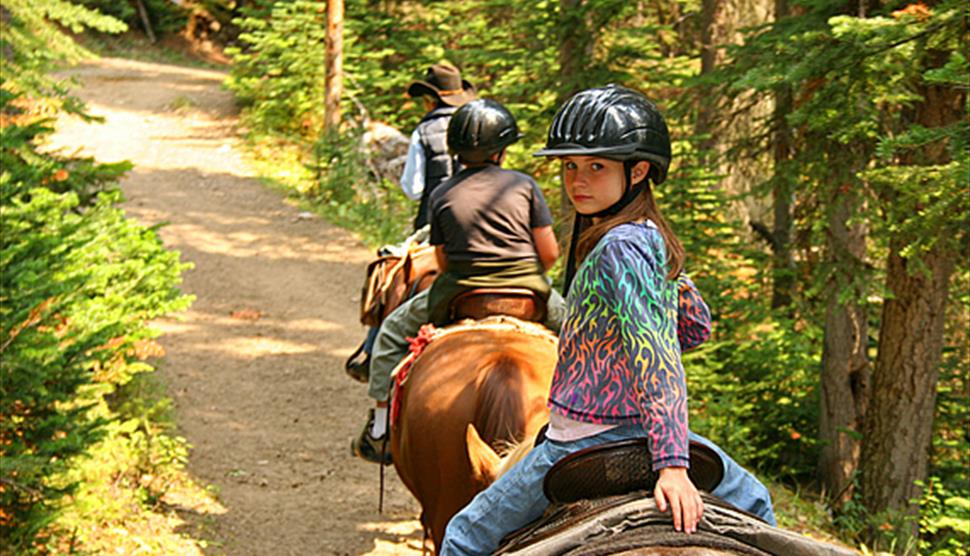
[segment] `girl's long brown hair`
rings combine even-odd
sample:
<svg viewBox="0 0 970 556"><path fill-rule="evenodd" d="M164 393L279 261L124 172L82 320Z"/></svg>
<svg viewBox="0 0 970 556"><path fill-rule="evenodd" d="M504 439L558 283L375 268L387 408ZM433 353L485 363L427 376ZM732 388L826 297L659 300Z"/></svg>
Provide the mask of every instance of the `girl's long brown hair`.
<svg viewBox="0 0 970 556"><path fill-rule="evenodd" d="M621 224L649 219L656 224L665 243L668 269L667 278L673 280L680 274L684 266L685 254L683 247L673 230L660 211L655 201L650 183L648 181L643 194L639 195L618 213L597 223L592 223L581 233L577 243L576 256L576 269L602 237L612 228ZM577 241L575 237L571 240Z"/></svg>

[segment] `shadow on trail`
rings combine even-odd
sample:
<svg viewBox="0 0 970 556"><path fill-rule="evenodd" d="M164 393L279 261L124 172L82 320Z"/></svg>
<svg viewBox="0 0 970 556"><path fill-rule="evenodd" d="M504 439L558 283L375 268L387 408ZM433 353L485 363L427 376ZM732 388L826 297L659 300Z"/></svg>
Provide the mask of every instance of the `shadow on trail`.
<svg viewBox="0 0 970 556"><path fill-rule="evenodd" d="M234 104L225 100L233 98L231 93L221 87L229 73L219 70L186 67L155 62L151 63L112 58L113 65L109 68L92 65L84 65L56 74L61 77L75 77L87 89L109 86L117 93L108 97L101 95L95 98L86 94L83 88L78 88L77 92L82 99L107 109L149 114L189 108L216 119L234 116L237 110ZM134 82L163 82L165 95L157 96L138 95L128 90Z"/></svg>
<svg viewBox="0 0 970 556"><path fill-rule="evenodd" d="M360 431L369 405L365 387L344 376L341 362L360 343L365 330L357 323L360 288L371 252L350 234L313 217L306 217L279 194L259 184L238 145L233 95L221 87L225 72L107 58L63 73L77 76L83 86L75 92L106 122L96 125L69 118L61 119L51 148L79 149L103 162L130 160L136 168L122 181L128 214L148 225L164 224L159 237L195 267L184 274L183 290L197 298L189 312L157 321L166 334L159 340L167 353L157 366L176 407L179 432L192 446L187 468L200 484L212 485L222 507L219 512L196 508L189 503L173 502L187 519L184 533L208 541L206 554L257 555L296 554L416 554L420 549L416 504L390 469L384 516L377 514L378 467L354 460L349 451L350 439Z"/></svg>
<svg viewBox="0 0 970 556"><path fill-rule="evenodd" d="M183 513L185 532L205 540L208 528L224 539L238 537L244 530L265 532L244 554L386 554L382 543L407 544L420 551L421 532L415 520L415 504L389 467L383 515L377 513L379 485L378 467L355 459L349 453L350 439L358 432L366 404L362 404L364 386L349 380L342 371L343 358L326 353L338 346L310 325L296 332L270 314L257 320L236 320L220 312L188 314L190 320L206 322L200 327L176 323L181 329L167 329L166 337L179 346L168 353L162 368L183 424L183 433L193 442L189 469L205 483L217 485L225 514ZM287 539L274 537L281 523L286 523ZM205 554L226 554L218 544Z"/></svg>
<svg viewBox="0 0 970 556"><path fill-rule="evenodd" d="M239 183L246 181L230 174L201 172L195 169L139 169L125 179L126 211L146 225L164 224L158 232L167 246L181 252L181 259L195 266L184 274L183 289L198 298L186 313L158 321L166 354L159 367L178 412L181 432L192 444L188 468L202 483L216 485L225 514L205 514L183 509L184 532L198 538L218 537L207 554L402 554L402 542L419 552L422 534L415 520L417 505L389 467L383 515L378 514L379 479L377 467L350 456L349 443L363 425L367 407L366 387L345 376L342 363L363 338L364 329L358 322L359 291L370 254L355 238L280 201L280 193ZM248 546L240 550L238 538L248 538Z"/></svg>

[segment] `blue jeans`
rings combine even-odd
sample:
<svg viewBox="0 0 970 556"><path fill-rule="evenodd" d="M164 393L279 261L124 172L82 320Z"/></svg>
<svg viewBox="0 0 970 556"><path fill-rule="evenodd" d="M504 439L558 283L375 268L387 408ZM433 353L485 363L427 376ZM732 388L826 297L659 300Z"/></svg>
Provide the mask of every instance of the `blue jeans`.
<svg viewBox="0 0 970 556"><path fill-rule="evenodd" d="M570 442L545 441L527 454L525 458L478 495L449 522L439 554L443 556L492 554L506 535L539 518L549 504L542 490L544 475L555 463L570 453L595 445L644 436L643 426L620 426L594 436ZM764 519L772 525L776 524L769 493L765 486L710 441L691 432L691 439L709 446L719 454L725 466L724 479L711 494Z"/></svg>

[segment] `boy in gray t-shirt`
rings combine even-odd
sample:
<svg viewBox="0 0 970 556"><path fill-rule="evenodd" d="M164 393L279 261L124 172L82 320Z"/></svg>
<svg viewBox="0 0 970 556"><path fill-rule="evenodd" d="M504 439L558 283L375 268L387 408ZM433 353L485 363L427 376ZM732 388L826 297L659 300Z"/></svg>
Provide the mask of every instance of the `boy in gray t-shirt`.
<svg viewBox="0 0 970 556"><path fill-rule="evenodd" d="M437 325L446 324L448 319L448 303L461 292L478 287L523 287L533 290L544 300L549 296L549 286L544 277L545 262L554 262L557 252L547 253L547 261L540 261L539 236L547 229L551 238L551 214L537 185L528 175L499 167L501 156L495 161L486 161L471 165L440 186L431 197L431 241L446 264L442 274L432 286L429 295L429 317Z"/></svg>
<svg viewBox="0 0 970 556"><path fill-rule="evenodd" d="M352 452L368 461L390 464L390 456L382 447L386 426L390 373L408 351L407 337L416 336L421 325L429 321L439 325L448 323L448 303L461 292L478 287L523 287L533 290L545 301L551 290L544 274L558 258L559 250L553 231L550 212L535 182L525 174L500 168L506 148L521 137L513 116L500 104L491 100L479 99L468 103L455 112L449 124L447 137L449 150L458 156L466 169L437 187L430 199L431 240L442 272L431 287L402 304L385 319L375 340L369 372L369 394L377 403L363 431L352 443Z"/></svg>

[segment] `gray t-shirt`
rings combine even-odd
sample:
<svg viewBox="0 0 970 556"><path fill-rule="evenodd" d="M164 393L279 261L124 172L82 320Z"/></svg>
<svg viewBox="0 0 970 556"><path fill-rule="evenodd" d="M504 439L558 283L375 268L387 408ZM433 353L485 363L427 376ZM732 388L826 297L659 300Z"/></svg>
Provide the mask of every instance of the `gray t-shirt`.
<svg viewBox="0 0 970 556"><path fill-rule="evenodd" d="M535 181L525 174L490 164L484 167L468 168L460 172L434 190L430 198L431 216L430 242L434 245L442 245L449 261L457 262L480 261L511 261L538 260L532 229L552 225L551 213Z"/></svg>

